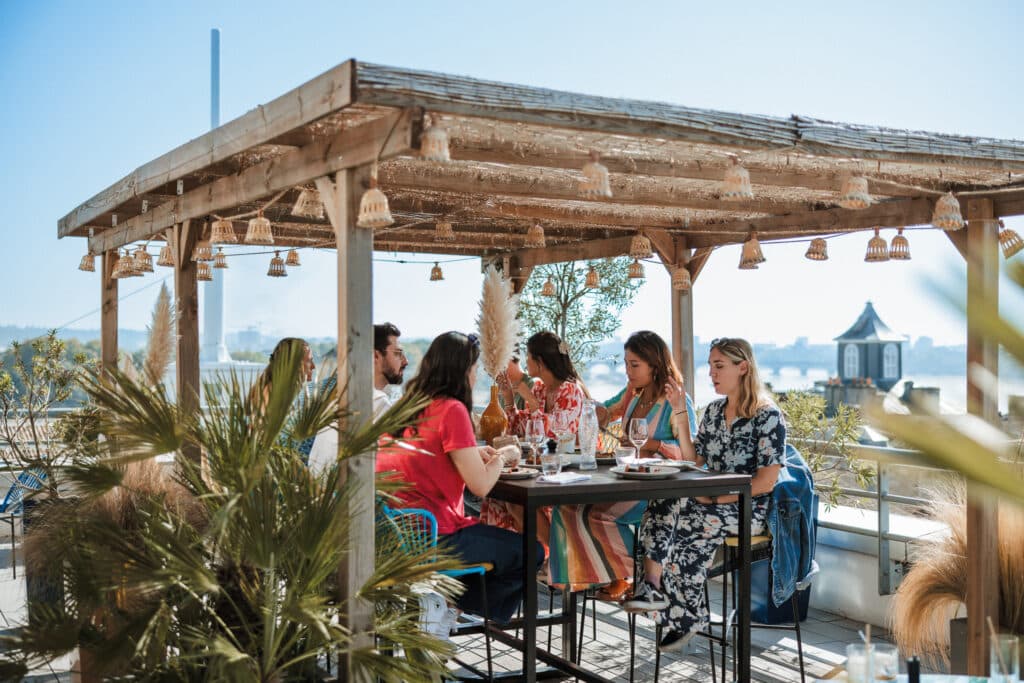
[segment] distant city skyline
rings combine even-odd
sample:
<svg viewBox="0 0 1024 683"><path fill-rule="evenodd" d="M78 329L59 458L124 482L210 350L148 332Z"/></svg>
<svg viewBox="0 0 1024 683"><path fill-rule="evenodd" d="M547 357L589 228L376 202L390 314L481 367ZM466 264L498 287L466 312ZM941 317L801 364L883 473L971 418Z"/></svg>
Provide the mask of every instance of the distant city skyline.
<svg viewBox="0 0 1024 683"><path fill-rule="evenodd" d="M385 63L594 94L665 101L713 109L784 116L802 114L832 120L1001 138L1024 138L1020 118L1024 94L1007 84L1019 81L1017 47L1024 5L1010 1L975 2L968 12L957 2L860 3L831 9L809 0L779 6L651 2L623 12L592 2L463 5L451 2L362 5L323 3L294 14L281 13L270 3L250 2L243 13L234 5L186 0L169 7L148 4L6 3L0 9L0 121L8 173L0 191L4 208L1 324L99 326L99 277L75 270L86 245L83 239L56 240L57 218L153 158L203 133L208 125L208 29L221 28L221 120L227 122L350 57ZM815 263L803 259L806 243L764 244L767 261L758 271L738 271L739 246L715 251L694 287L694 325L698 337L742 336L761 343L787 343L799 336L824 344L845 330L870 299L887 324L914 339L927 335L943 346L965 342L964 318L934 295L940 287L963 293L964 263L943 233L910 229L911 262L865 264L867 232L829 239L830 261ZM302 267L283 280L266 279L267 255L232 259L226 293L228 330L255 325L270 335L335 336L336 260L332 251L304 250ZM439 258L446 280L427 282L434 256L378 253L374 268L374 319L394 321L408 336L429 338L445 330L474 328L481 282L479 261ZM635 304L623 313L620 336L641 328L670 335L668 275L652 262ZM120 326L145 329L164 269L154 275L121 283ZM1005 286L1001 309L1024 324L1024 299ZM1013 218L1006 223L1024 235L1024 220Z"/></svg>

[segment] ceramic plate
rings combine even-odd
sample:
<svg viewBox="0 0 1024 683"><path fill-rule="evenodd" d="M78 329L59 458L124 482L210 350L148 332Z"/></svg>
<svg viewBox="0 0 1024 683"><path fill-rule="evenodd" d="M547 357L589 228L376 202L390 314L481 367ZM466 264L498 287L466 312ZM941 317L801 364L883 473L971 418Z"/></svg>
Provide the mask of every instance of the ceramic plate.
<svg viewBox="0 0 1024 683"><path fill-rule="evenodd" d="M656 466L652 467L650 472L634 472L626 471L624 466L615 466L610 471L623 478L628 479L664 479L673 476L679 472L679 468L670 467Z"/></svg>
<svg viewBox="0 0 1024 683"><path fill-rule="evenodd" d="M521 466L514 470L509 470L503 469L500 474L500 478L513 480L518 479L526 479L534 477L539 474L539 470Z"/></svg>

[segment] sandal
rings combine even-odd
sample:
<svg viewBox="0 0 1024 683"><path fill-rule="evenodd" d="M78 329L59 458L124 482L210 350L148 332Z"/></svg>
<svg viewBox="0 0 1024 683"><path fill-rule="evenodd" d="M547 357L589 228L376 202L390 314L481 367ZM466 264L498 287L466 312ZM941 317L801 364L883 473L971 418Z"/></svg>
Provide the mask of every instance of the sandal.
<svg viewBox="0 0 1024 683"><path fill-rule="evenodd" d="M596 597L597 599L605 601L620 602L626 595L632 586L631 582L624 579L618 579L606 585L597 592Z"/></svg>

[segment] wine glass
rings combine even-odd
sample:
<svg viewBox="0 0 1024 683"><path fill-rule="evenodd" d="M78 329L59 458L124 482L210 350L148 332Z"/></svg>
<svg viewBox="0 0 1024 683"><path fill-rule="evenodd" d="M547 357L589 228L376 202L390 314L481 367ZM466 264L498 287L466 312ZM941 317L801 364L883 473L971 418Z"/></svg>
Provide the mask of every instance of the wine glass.
<svg viewBox="0 0 1024 683"><path fill-rule="evenodd" d="M633 443L636 448L638 458L639 456L641 447L648 439L648 421L644 418L631 418L629 425L629 440Z"/></svg>
<svg viewBox="0 0 1024 683"><path fill-rule="evenodd" d="M537 416L528 418L524 426L524 436L527 442L531 445L532 456L533 462L539 462L539 451L546 437L546 432L543 417Z"/></svg>
<svg viewBox="0 0 1024 683"><path fill-rule="evenodd" d="M558 443L558 450L561 451L564 443L568 441L568 438L571 433L570 428L571 421L569 411L560 410L552 413L550 418L551 420L551 428Z"/></svg>

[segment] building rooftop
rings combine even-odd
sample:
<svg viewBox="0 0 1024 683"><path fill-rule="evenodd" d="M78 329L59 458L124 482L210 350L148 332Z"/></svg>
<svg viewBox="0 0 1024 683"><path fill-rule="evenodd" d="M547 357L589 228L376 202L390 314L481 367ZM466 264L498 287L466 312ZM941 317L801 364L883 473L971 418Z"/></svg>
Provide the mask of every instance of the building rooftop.
<svg viewBox="0 0 1024 683"><path fill-rule="evenodd" d="M878 316L871 302L867 301L864 310L856 321L846 332L833 339L838 342L904 342L909 341L909 337L894 331L885 324Z"/></svg>

